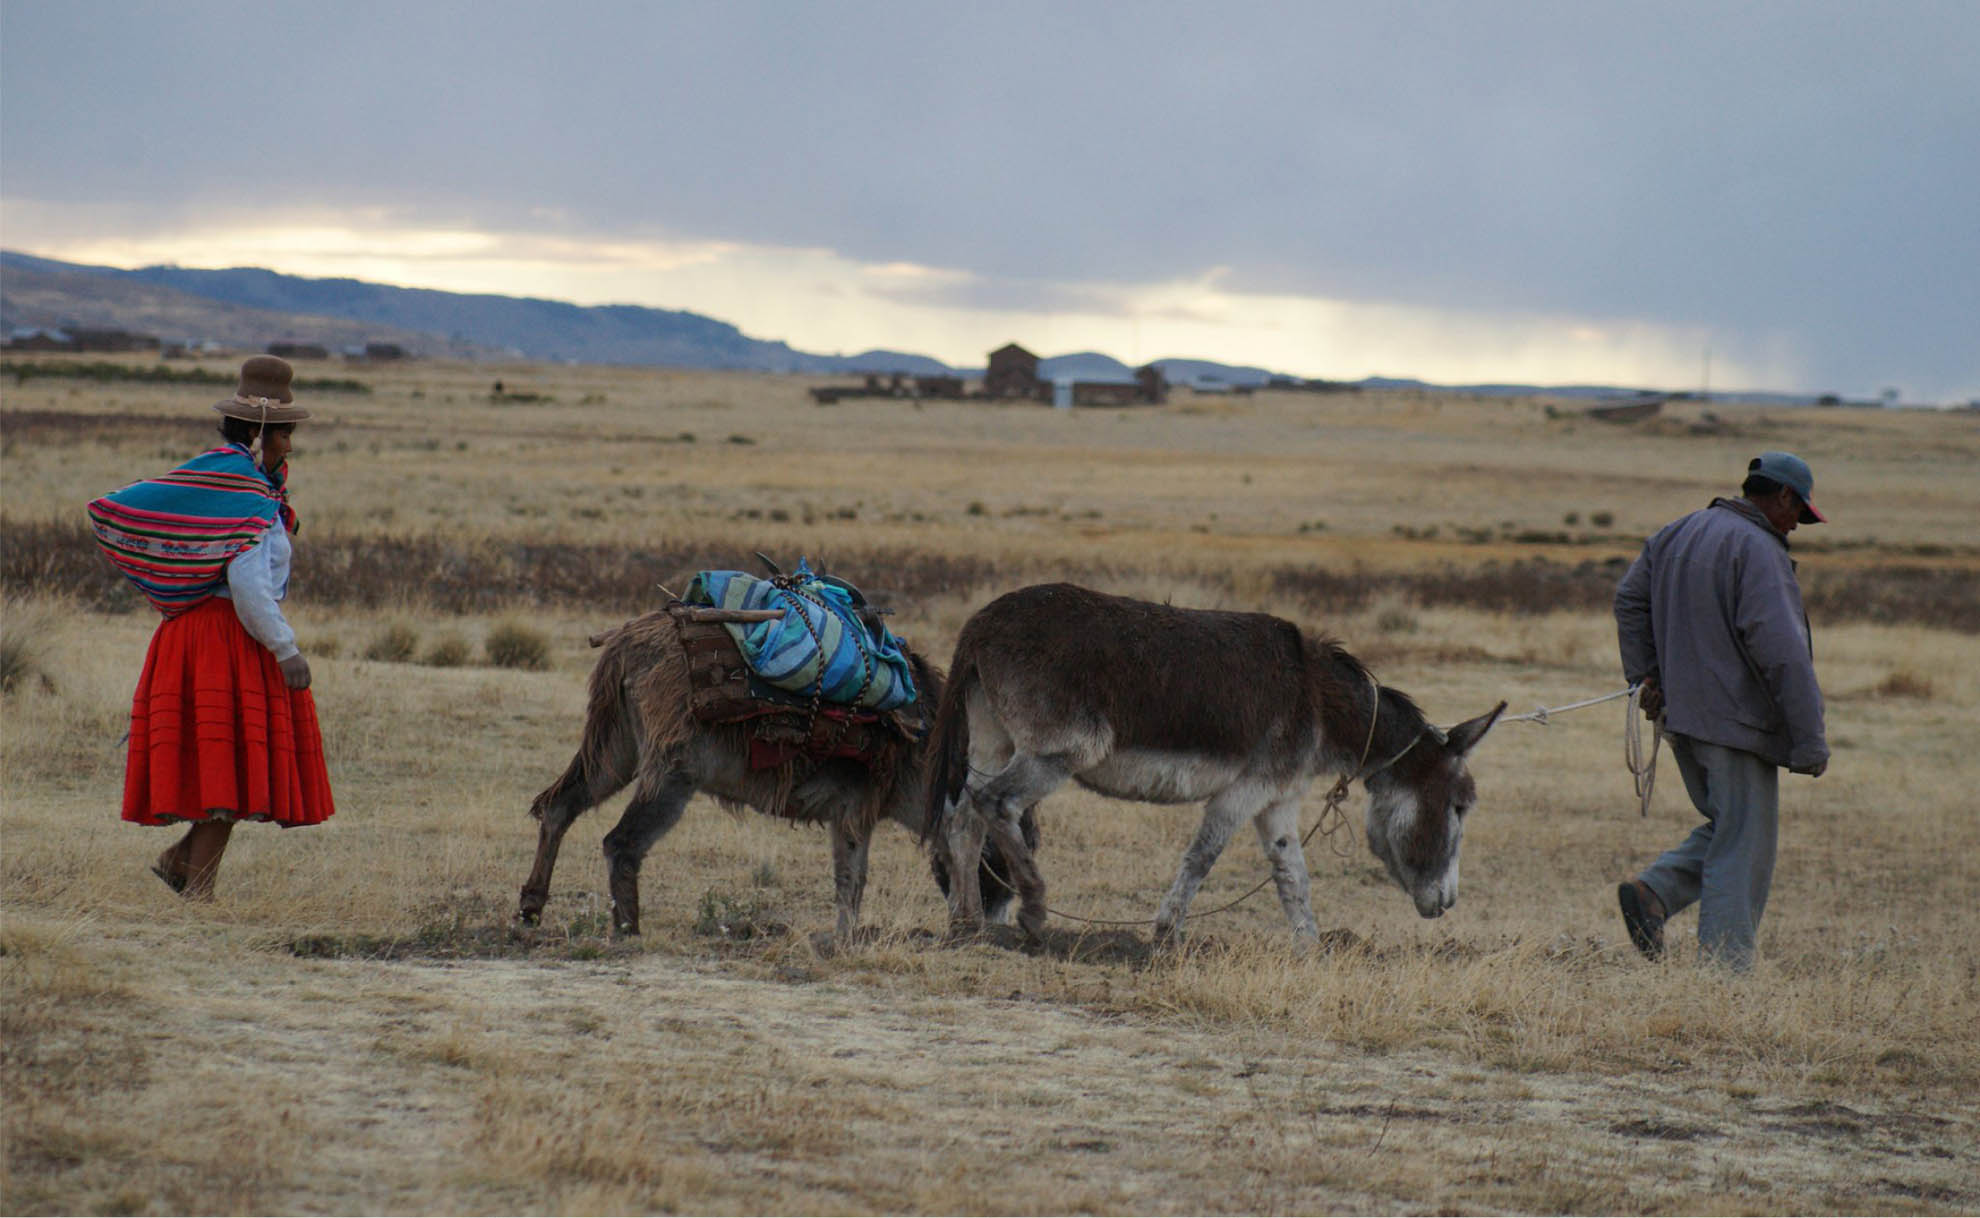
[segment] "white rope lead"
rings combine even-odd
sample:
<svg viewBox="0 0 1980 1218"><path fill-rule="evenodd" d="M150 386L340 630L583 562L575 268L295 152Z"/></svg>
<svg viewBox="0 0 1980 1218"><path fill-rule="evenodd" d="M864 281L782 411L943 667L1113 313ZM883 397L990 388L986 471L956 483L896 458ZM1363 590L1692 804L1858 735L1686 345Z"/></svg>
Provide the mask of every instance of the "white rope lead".
<svg viewBox="0 0 1980 1218"><path fill-rule="evenodd" d="M1661 716L1655 723L1652 742L1646 757L1642 741L1642 722L1639 715L1642 686L1638 684L1616 692L1557 707L1538 707L1531 713L1502 717L1502 722L1531 722L1548 727L1553 716L1626 697L1624 729L1624 761L1632 776L1634 788L1639 800L1640 816L1647 817L1654 788L1656 761L1663 737Z"/></svg>
<svg viewBox="0 0 1980 1218"><path fill-rule="evenodd" d="M1537 707L1533 712L1521 715L1503 716L1501 722L1531 721L1546 727L1551 715L1575 710L1629 696L1634 706L1640 686L1633 686L1609 694L1553 708Z"/></svg>

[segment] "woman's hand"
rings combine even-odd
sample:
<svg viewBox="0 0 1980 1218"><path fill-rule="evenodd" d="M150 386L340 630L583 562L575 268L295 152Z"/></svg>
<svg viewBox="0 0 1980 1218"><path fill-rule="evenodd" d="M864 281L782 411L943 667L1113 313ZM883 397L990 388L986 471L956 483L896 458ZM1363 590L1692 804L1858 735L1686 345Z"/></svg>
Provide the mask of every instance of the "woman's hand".
<svg viewBox="0 0 1980 1218"><path fill-rule="evenodd" d="M306 658L299 652L292 656L278 661L285 683L289 689L299 691L309 689L311 682L311 674Z"/></svg>

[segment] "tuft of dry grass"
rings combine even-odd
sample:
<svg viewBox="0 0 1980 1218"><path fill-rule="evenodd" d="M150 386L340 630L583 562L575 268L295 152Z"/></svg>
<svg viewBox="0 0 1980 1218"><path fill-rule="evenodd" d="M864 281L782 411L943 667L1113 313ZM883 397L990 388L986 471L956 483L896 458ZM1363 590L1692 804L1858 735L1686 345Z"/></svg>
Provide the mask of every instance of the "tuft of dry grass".
<svg viewBox="0 0 1980 1218"><path fill-rule="evenodd" d="M550 667L550 639L541 631L518 622L500 622L490 630L484 641L484 649L490 663L498 667L531 670L541 670Z"/></svg>
<svg viewBox="0 0 1980 1218"><path fill-rule="evenodd" d="M372 636L363 653L365 659L380 662L403 663L411 661L417 653L419 645L419 631L408 622L394 621L383 626Z"/></svg>
<svg viewBox="0 0 1980 1218"><path fill-rule="evenodd" d="M1934 685L1929 677L1907 668L1892 671L1875 685L1872 692L1879 697L1930 700L1934 693Z"/></svg>
<svg viewBox="0 0 1980 1218"><path fill-rule="evenodd" d="M0 694L10 693L28 685L38 685L46 692L54 693L56 686L54 674L50 670L49 641L56 624L55 616L42 605L25 600L17 601L10 597L0 609Z"/></svg>
<svg viewBox="0 0 1980 1218"><path fill-rule="evenodd" d="M428 649L422 661L426 666L448 668L459 667L468 662L472 655L472 649L466 638L457 632L450 632L435 641Z"/></svg>

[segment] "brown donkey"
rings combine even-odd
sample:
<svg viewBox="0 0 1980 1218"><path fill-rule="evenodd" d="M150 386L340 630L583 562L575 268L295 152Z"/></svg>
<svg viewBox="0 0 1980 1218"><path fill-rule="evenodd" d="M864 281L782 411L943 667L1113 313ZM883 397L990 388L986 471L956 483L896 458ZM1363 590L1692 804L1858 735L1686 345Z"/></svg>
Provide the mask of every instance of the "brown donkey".
<svg viewBox="0 0 1980 1218"><path fill-rule="evenodd" d="M633 783L634 792L619 822L604 838L614 925L621 935L639 934L639 874L644 856L679 820L689 799L699 789L734 809L745 806L770 815L827 826L832 837L838 936L853 935L866 881L870 831L882 816L922 834L926 748L921 740L902 740L867 764L847 758L793 759L772 768L752 769L749 725L702 723L692 715L692 688L678 620L662 610L632 620L593 641L604 648L590 677L588 713L579 748L563 775L534 799L530 814L541 822L533 870L521 889L518 919L535 924L545 904L561 839L580 814ZM1000 877L1010 871L1001 856L983 856L979 881L997 918L1012 894ZM941 695L942 676L919 656L909 653L924 708ZM930 862L943 893L950 889L946 843L935 841ZM1027 815L1024 828L1035 845L1035 824Z"/></svg>
<svg viewBox="0 0 1980 1218"><path fill-rule="evenodd" d="M1040 935L1046 915L1043 882L1018 826L1021 814L1069 779L1104 795L1156 803L1206 803L1203 819L1154 921L1158 942L1180 934L1189 903L1240 821L1251 820L1270 863L1280 902L1296 933L1317 936L1298 822L1302 795L1320 773L1336 773L1367 786L1367 844L1427 919L1455 904L1463 817L1477 799L1465 759L1506 705L1445 731L1430 724L1406 694L1380 685L1340 644L1265 614L1188 610L1053 583L1010 592L973 615L960 634L930 742L935 772L928 785L928 831L946 838L961 880L950 894L956 930L971 931L983 917L969 864L987 838L1012 861L1023 929Z"/></svg>

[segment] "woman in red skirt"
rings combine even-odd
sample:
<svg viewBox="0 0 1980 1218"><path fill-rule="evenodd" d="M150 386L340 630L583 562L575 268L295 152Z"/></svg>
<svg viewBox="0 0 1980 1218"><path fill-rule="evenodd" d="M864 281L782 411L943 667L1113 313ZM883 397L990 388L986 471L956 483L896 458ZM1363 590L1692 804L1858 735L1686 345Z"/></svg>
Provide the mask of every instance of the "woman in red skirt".
<svg viewBox="0 0 1980 1218"><path fill-rule="evenodd" d="M143 825L187 824L186 833L160 856L151 869L177 893L210 901L220 860L237 820L270 821L285 827L320 823L335 812L306 663L279 606L287 590L296 517L287 505L286 468L295 423L311 416L292 402L290 365L269 355L244 362L235 396L216 405L225 442L161 477L135 483L89 505L95 536L111 560L165 616L150 644L134 698L122 818Z"/></svg>

